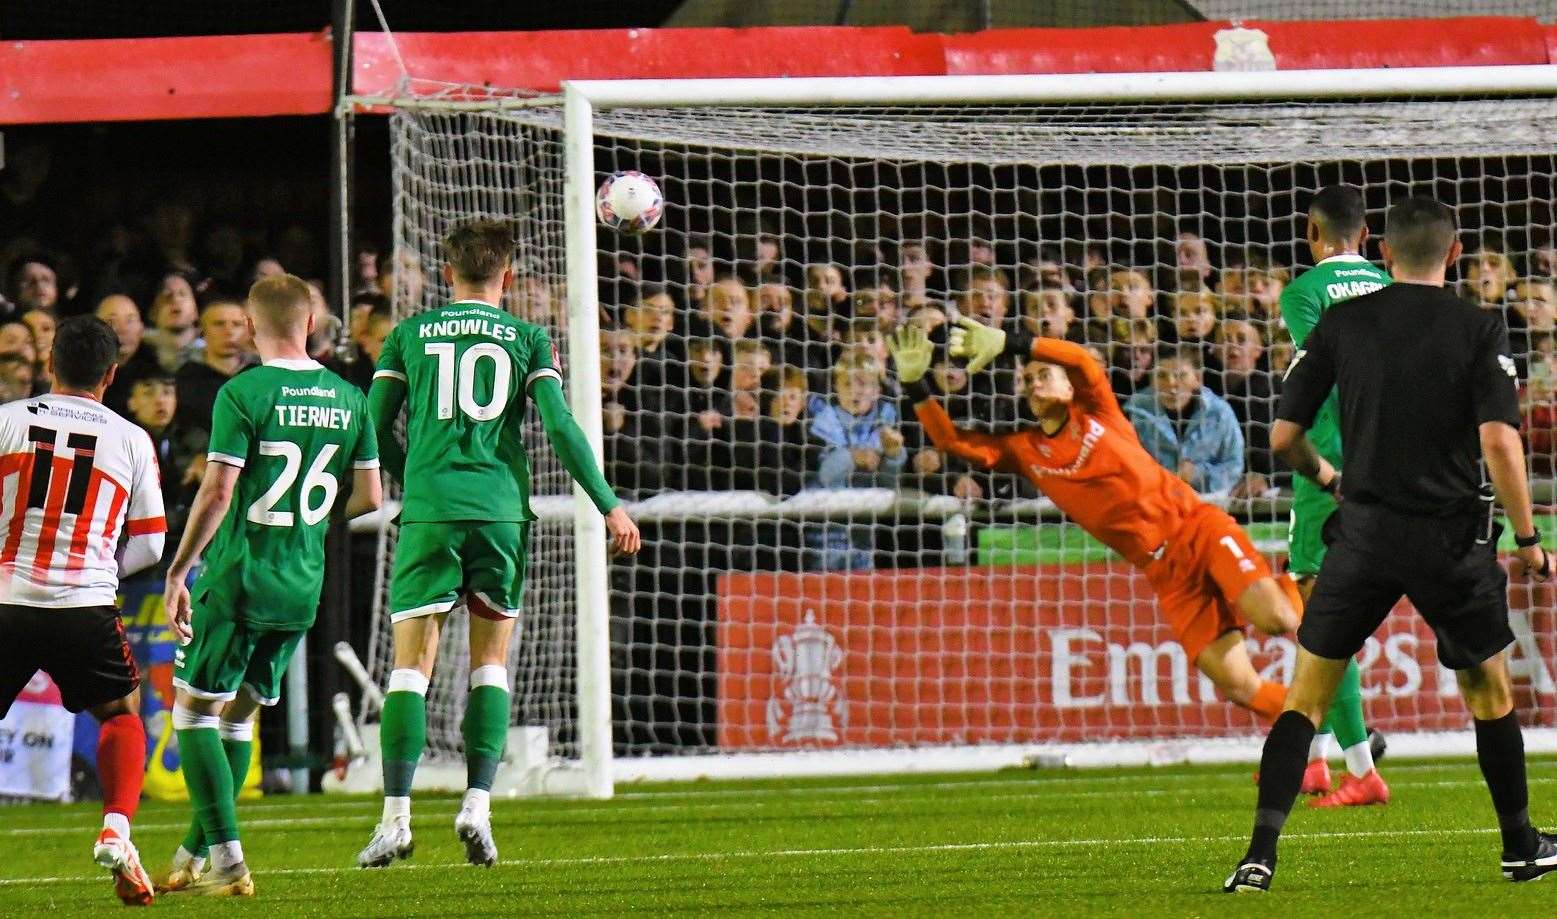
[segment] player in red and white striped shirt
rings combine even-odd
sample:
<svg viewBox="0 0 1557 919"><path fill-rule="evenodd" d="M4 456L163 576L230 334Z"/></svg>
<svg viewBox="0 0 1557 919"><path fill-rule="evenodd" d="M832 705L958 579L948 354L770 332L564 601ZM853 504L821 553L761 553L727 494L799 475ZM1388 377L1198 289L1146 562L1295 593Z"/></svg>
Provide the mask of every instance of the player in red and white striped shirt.
<svg viewBox="0 0 1557 919"><path fill-rule="evenodd" d="M147 744L139 712L139 676L115 605L119 578L156 563L162 555L166 528L154 448L146 432L104 407L100 401L116 370L118 341L110 327L91 316L69 318L59 325L50 358L55 384L51 394L0 406L0 718L37 670L47 671L59 687L67 710L89 710L100 722L98 765L104 796L104 824L94 849L94 860L113 871L117 895L127 904L148 904L154 891L130 838L130 822L139 803Z"/></svg>

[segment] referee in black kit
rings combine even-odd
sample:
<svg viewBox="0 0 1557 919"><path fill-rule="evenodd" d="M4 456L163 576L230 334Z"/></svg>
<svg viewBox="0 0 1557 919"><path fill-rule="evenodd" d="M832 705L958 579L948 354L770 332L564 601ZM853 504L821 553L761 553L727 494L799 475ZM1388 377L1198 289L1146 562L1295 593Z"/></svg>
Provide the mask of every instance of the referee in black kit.
<svg viewBox="0 0 1557 919"><path fill-rule="evenodd" d="M1508 623L1507 578L1496 557L1498 526L1482 493L1481 461L1514 529L1521 572L1544 581L1552 571L1532 518L1512 360L1501 313L1477 309L1444 289L1446 271L1462 254L1451 210L1435 200L1415 196L1393 206L1387 215L1382 254L1396 284L1329 308L1287 371L1271 445L1294 470L1344 499L1323 532L1329 549L1297 635L1300 648L1286 704L1263 745L1253 836L1247 853L1223 888L1228 892L1268 891L1276 865L1277 839L1299 791L1307 750L1346 665L1404 594L1433 629L1440 661L1454 672L1475 724L1478 760L1501 826L1503 877L1515 881L1531 880L1557 869L1557 837L1538 832L1530 823L1523 739L1514 708L1504 649L1515 640ZM1345 478L1317 454L1305 433L1333 386L1339 389Z"/></svg>

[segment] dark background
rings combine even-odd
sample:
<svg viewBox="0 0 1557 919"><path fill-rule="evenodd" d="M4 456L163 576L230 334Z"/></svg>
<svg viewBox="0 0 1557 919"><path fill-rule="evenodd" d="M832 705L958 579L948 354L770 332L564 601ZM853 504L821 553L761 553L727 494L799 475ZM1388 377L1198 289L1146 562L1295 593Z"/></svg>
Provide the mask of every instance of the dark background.
<svg viewBox="0 0 1557 919"><path fill-rule="evenodd" d="M326 0L154 0L148 3L119 0L29 0L0 4L0 39L128 38L137 37L308 32L323 30L331 21L332 4ZM391 29L398 31L463 31L649 27L661 25L680 4L680 0L634 0L630 2L516 2L512 0L380 0ZM369 1L355 2L356 28L362 31L379 31L379 23Z"/></svg>

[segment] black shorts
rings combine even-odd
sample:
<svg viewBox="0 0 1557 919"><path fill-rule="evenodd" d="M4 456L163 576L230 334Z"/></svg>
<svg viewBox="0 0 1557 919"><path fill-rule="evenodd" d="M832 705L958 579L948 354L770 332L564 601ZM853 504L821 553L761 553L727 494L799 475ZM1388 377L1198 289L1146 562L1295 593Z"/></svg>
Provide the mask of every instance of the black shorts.
<svg viewBox="0 0 1557 919"><path fill-rule="evenodd" d="M1484 514L1439 518L1401 514L1384 506L1344 502L1325 524L1324 536L1328 549L1298 632L1299 645L1316 655L1331 659L1350 658L1360 650L1402 596L1408 597L1436 635L1438 659L1451 670L1466 670L1488 659L1515 641L1508 619L1507 576L1496 556L1496 537L1487 542L1487 520Z"/></svg>
<svg viewBox="0 0 1557 919"><path fill-rule="evenodd" d="M118 611L112 607L48 608L0 604L0 718L4 716L17 696L39 669L48 673L60 689L64 706L74 713L128 696L141 681Z"/></svg>

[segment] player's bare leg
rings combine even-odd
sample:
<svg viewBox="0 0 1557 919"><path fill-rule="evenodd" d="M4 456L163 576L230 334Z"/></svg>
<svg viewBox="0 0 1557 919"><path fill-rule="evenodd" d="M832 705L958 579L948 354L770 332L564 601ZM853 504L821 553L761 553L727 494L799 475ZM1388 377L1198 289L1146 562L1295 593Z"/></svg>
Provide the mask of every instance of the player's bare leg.
<svg viewBox="0 0 1557 919"><path fill-rule="evenodd" d="M478 596L472 594L467 600L469 611L469 640L471 662L470 693L462 726L467 762L467 789L454 827L465 846L468 862L486 867L495 864L498 854L491 830L490 792L494 776L501 759L509 725L510 691L507 665L510 644L517 620L494 610Z"/></svg>
<svg viewBox="0 0 1557 919"><path fill-rule="evenodd" d="M1315 727L1323 720L1324 714L1330 703L1345 667L1345 660L1336 660L1320 657L1299 646L1292 684L1288 690L1284 711L1295 711L1303 715Z"/></svg>
<svg viewBox="0 0 1557 919"><path fill-rule="evenodd" d="M1528 790L1522 733L1517 720L1505 656L1502 652L1476 666L1455 672L1461 693L1473 717L1476 731L1478 763L1492 798L1503 842L1502 871L1504 878L1513 881L1533 880L1557 869L1557 836L1538 832L1528 818Z"/></svg>
<svg viewBox="0 0 1557 919"><path fill-rule="evenodd" d="M425 744L426 732L425 698L447 612L402 618L393 624L394 664L385 696L381 725L381 742L385 790L382 816L368 845L358 854L359 867L384 867L399 859L409 858L414 850L410 824L411 791L415 771Z"/></svg>
<svg viewBox="0 0 1557 919"><path fill-rule="evenodd" d="M1237 600L1238 610L1250 624L1269 635L1288 634L1296 629L1300 621L1300 615L1287 591L1274 577L1265 577L1250 585Z"/></svg>
<svg viewBox="0 0 1557 919"><path fill-rule="evenodd" d="M152 881L141 864L137 850L131 841L130 824L139 802L145 766L145 735L139 712L140 691L138 687L122 698L89 709L100 725L98 762L104 801L103 827L94 846L94 861L114 874L116 895L127 905L150 905L154 896Z"/></svg>
<svg viewBox="0 0 1557 919"><path fill-rule="evenodd" d="M228 721L242 715L245 719L236 732L240 737L250 730L247 718L252 716L254 709L250 704L233 704L246 697L243 693L233 700L198 698L183 688L176 693L173 717L180 746L181 766L190 795L191 804L203 830L203 839L209 848L210 868L183 889L192 894L205 896L248 897L254 895L254 887L238 836L235 801L237 792L228 751L224 749L223 728L227 724L229 733L235 733ZM239 740L243 750L245 773L252 734L247 741Z"/></svg>
<svg viewBox="0 0 1557 919"><path fill-rule="evenodd" d="M1264 745L1260 766L1258 798L1250 847L1234 872L1224 884L1224 891L1232 893L1257 892L1269 889L1276 864L1277 840L1299 792L1306 763L1306 753L1317 726L1322 721L1348 661L1321 658L1299 646L1293 680L1288 690L1283 711L1273 725Z"/></svg>
<svg viewBox="0 0 1557 919"><path fill-rule="evenodd" d="M1285 697L1285 688L1279 684L1262 679L1254 668L1246 647L1244 634L1240 631L1229 631L1218 637L1197 656L1194 664L1217 688L1228 701L1255 712L1267 721L1272 720L1279 713Z"/></svg>
<svg viewBox="0 0 1557 919"><path fill-rule="evenodd" d="M1300 795L1327 795L1332 791L1333 782L1328 761L1336 742L1329 717L1318 731L1310 745L1309 762L1305 770ZM1291 580L1301 601L1305 606L1313 590L1315 579L1313 575L1291 576Z"/></svg>

